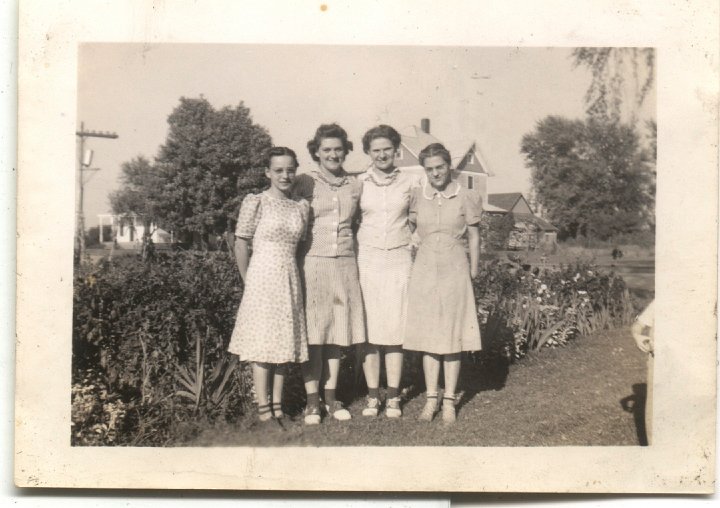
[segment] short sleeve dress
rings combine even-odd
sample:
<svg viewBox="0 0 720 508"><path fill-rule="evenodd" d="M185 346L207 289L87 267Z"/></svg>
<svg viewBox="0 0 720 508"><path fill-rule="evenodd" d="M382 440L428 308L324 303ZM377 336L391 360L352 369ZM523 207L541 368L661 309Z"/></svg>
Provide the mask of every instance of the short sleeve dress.
<svg viewBox="0 0 720 508"><path fill-rule="evenodd" d="M444 355L481 349L480 332L470 275L468 258L463 239L469 225L479 224L481 212L480 196L452 181L443 192L436 191L425 180L420 187L413 189L410 204L409 220L415 223L420 243L410 276L404 344L405 349Z"/></svg>
<svg viewBox="0 0 720 508"><path fill-rule="evenodd" d="M303 253L302 264L306 301L306 314L308 339L309 345L326 345L347 346L364 343L366 339L363 306L357 267L353 229L357 219L358 207L363 185L356 179L343 171L335 182L328 182L317 170L306 174L298 175L295 181L294 192L308 201L311 207L307 236L300 249Z"/></svg>
<svg viewBox="0 0 720 508"><path fill-rule="evenodd" d="M308 360L307 338L302 290L296 256L297 246L304 234L308 221L309 203L302 199L280 199L265 193L247 195L242 203L236 229L236 237L252 240L252 253L247 272L244 291L229 346L228 351L240 356L240 360L271 363L303 362Z"/></svg>

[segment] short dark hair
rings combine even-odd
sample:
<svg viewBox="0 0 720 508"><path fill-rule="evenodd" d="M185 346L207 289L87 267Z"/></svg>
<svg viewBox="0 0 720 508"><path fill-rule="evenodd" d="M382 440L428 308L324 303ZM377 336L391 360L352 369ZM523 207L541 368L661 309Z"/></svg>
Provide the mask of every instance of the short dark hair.
<svg viewBox="0 0 720 508"><path fill-rule="evenodd" d="M347 132L340 126L336 123L330 124L323 124L319 126L315 133L314 138L307 142L307 147L313 160L319 163L319 159L316 154L323 139L334 138L341 140L346 156L353 148L353 143L348 140Z"/></svg>
<svg viewBox="0 0 720 508"><path fill-rule="evenodd" d="M382 124L369 129L365 134L362 139L364 153L368 153L371 143L374 139L385 138L390 141L395 149L399 148L401 141L401 136L394 128L388 125Z"/></svg>
<svg viewBox="0 0 720 508"><path fill-rule="evenodd" d="M275 146L268 149L265 154L265 167L270 167L271 159L278 156L288 156L292 158L294 162L296 168L299 166L297 156L295 152L291 149L287 147L281 146Z"/></svg>
<svg viewBox="0 0 720 508"><path fill-rule="evenodd" d="M450 152L440 143L432 143L424 148L419 154L418 157L420 164L424 166L424 162L427 158L435 156L439 156L443 158L448 165L448 166L452 166Z"/></svg>

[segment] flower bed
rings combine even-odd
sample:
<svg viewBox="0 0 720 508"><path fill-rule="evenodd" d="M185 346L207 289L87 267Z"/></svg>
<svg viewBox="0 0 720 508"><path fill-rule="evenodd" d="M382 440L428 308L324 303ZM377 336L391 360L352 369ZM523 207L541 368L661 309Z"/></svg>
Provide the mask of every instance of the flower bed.
<svg viewBox="0 0 720 508"><path fill-rule="evenodd" d="M478 309L478 315L488 339L490 353L498 353L516 359L544 347L555 347L563 345L577 335L585 335L598 330L629 324L635 316L637 311L623 279L614 273L599 273L597 269L588 264L578 263L554 269L524 268L494 260L482 263L480 274L473 282Z"/></svg>
<svg viewBox="0 0 720 508"><path fill-rule="evenodd" d="M161 254L150 264L133 257L82 268L75 277L73 324L72 444L77 445L163 445L187 442L205 426L219 420L235 421L253 408L254 395L249 367L226 353L243 287L232 257L226 253L194 253ZM602 273L588 265L567 266L556 270L527 269L497 260L482 262L480 274L473 282L482 326L483 351L468 357L475 362L511 362L544 347L558 347L578 335L631 322L636 310L620 276ZM361 365L351 349L345 353L338 391L352 398L363 381ZM298 367L292 367L286 382L286 398L290 412L299 412L304 404L304 389ZM419 389L422 381L418 354L407 354L402 384L409 389Z"/></svg>

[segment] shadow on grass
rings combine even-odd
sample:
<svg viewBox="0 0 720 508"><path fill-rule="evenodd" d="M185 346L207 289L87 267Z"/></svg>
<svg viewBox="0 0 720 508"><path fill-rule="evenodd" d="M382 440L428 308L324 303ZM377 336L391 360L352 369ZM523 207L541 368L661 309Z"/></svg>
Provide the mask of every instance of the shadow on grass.
<svg viewBox="0 0 720 508"><path fill-rule="evenodd" d="M482 349L477 352L463 352L461 358L461 370L457 391L461 395L456 404L458 412L480 392L501 390L505 387L511 363L509 349L513 341L512 331L507 327L502 319L490 315L487 323L483 325L481 333ZM355 347L343 348L337 391L337 399L348 405L367 395L367 388L363 372L361 355ZM405 350L404 353L401 386L402 396L406 403L422 395L426 390L422 364L422 352ZM306 403L306 397L301 372L298 365L290 364L287 372L284 389L284 411L293 418L301 415ZM387 387L383 356L381 353L381 372L380 387ZM444 389L444 374L441 366L439 377L440 388Z"/></svg>
<svg viewBox="0 0 720 508"><path fill-rule="evenodd" d="M633 394L627 396L620 400L620 404L624 411L632 413L634 420L639 446L648 446L647 432L645 416L645 412L647 400L647 383L632 384Z"/></svg>

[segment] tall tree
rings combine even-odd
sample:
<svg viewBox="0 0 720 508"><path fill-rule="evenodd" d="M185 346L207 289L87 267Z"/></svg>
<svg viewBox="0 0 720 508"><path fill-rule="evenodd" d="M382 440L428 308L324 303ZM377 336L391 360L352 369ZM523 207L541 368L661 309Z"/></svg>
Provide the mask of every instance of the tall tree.
<svg viewBox="0 0 720 508"><path fill-rule="evenodd" d="M264 186L264 177L261 169L263 154L271 145L271 139L266 129L254 123L247 107L241 102L235 107L227 106L217 110L202 96L198 98L180 98L180 103L168 117L169 131L165 142L160 148L155 163L142 166L152 178L138 182L151 209L152 218L163 227L175 231L179 238L192 239L197 247L207 248L209 235L220 235L231 229L240 202L246 192ZM122 188L114 197L119 202L132 202L138 186L128 185L126 179Z"/></svg>
<svg viewBox="0 0 720 508"><path fill-rule="evenodd" d="M586 121L550 116L538 122L536 129L522 138L521 149L531 170L533 187L539 201L547 211L549 218L560 230L561 237L579 237L605 239L617 234L637 231L647 226L651 194L646 191L651 182L650 173L643 160L644 153L640 146L638 135L632 127L621 123L599 121L592 118Z"/></svg>
<svg viewBox="0 0 720 508"><path fill-rule="evenodd" d="M157 190L163 185L163 180L156 167L146 158L142 156L138 156L130 161L123 163L121 167L120 181L122 186L121 190L111 193L109 197L113 213L126 217L135 215L143 221L145 241L150 235L150 224L157 215Z"/></svg>
<svg viewBox="0 0 720 508"><path fill-rule="evenodd" d="M637 110L644 102L654 83L655 61L655 52L653 48L613 48L603 47L597 48L585 47L574 49L572 56L575 67L581 66L591 70L592 77L585 99L588 116L604 121L622 121L633 124L637 121Z"/></svg>

